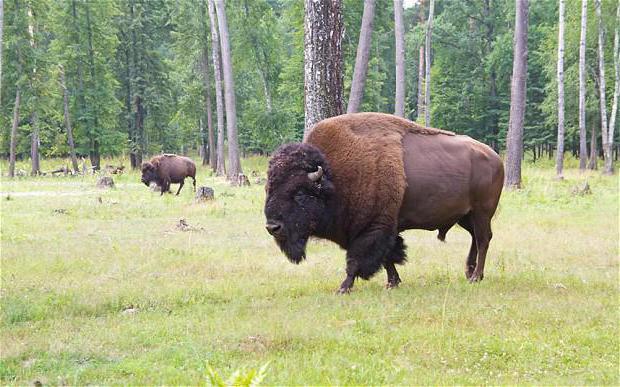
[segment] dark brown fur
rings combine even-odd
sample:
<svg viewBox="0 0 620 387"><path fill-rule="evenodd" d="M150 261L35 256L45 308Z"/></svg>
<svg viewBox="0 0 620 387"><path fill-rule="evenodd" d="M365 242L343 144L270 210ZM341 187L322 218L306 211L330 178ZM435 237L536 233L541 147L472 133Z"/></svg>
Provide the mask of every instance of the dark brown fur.
<svg viewBox="0 0 620 387"><path fill-rule="evenodd" d="M193 189L196 190L196 165L192 160L187 157L169 154L155 156L148 161L142 164L142 181L145 185L149 186L152 181L161 187L161 195L165 192L169 192L171 183L180 184L179 188L176 194L177 196L183 187L185 178L190 177L193 179Z"/></svg>
<svg viewBox="0 0 620 387"><path fill-rule="evenodd" d="M402 264L406 261L405 247L399 232L408 229L439 230L438 238L443 240L449 229L457 223L470 232L472 243L466 265L466 276L472 282L482 280L487 249L491 236L490 221L498 204L503 182L503 163L489 147L466 136L458 136L451 132L422 127L414 123L394 116L377 113L360 113L339 116L318 122L305 143L284 145L275 153L269 164L266 207L267 228L290 260L297 263L305 257L305 242L312 235L334 241L347 250L347 277L340 287L341 292L349 291L356 277L369 278L384 265L388 275L388 287L397 286L400 280L394 264ZM319 181L312 181L307 174L317 170L319 165L324 172Z"/></svg>

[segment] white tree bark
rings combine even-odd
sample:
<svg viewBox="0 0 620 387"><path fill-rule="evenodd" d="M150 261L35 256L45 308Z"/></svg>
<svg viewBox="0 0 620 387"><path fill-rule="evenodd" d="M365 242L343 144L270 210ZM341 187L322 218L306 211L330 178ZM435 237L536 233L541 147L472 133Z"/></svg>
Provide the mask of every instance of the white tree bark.
<svg viewBox="0 0 620 387"><path fill-rule="evenodd" d="M226 175L224 144L224 104L222 92L222 78L220 54L220 43L217 17L215 13L213 0L208 0L208 9L212 39L212 53L215 85L216 103L217 127L217 145L216 176L222 176Z"/></svg>
<svg viewBox="0 0 620 387"><path fill-rule="evenodd" d="M0 0L0 91L2 90L2 86L1 82L2 78L2 57L3 37L3 33L4 7L4 3L3 5L4 0ZM0 106L1 104L1 91L0 93Z"/></svg>
<svg viewBox="0 0 620 387"><path fill-rule="evenodd" d="M514 41L514 46L513 69L511 91L511 101L509 125L507 136L506 171L505 186L508 188L520 188L521 184L521 163L523 152L523 130L526 102L527 57L528 53L527 45L528 25L528 0L516 0L516 11Z"/></svg>
<svg viewBox="0 0 620 387"><path fill-rule="evenodd" d="M598 21L598 53L599 75L599 96L600 108L601 124L602 144L604 159L604 173L609 174L613 173L611 147L609 142L608 131L609 131L606 106L606 86L605 71L604 48L604 29L601 14L601 4L600 0L595 0L595 8Z"/></svg>
<svg viewBox="0 0 620 387"><path fill-rule="evenodd" d="M235 181L242 172L238 143L237 127L236 122L236 102L233 73L232 64L232 59L227 21L224 4L224 0L215 0L216 11L220 36L221 55L224 80L224 90L226 114L226 121L228 145L228 158L229 160L228 179Z"/></svg>
<svg viewBox="0 0 620 387"><path fill-rule="evenodd" d="M358 112L363 99L365 85L366 81L371 44L374 16L375 0L365 0L360 33L357 49L356 58L348 104L347 113L353 113Z"/></svg>
<svg viewBox="0 0 620 387"><path fill-rule="evenodd" d="M36 175L40 174L39 143L39 136L38 117L36 109L37 103L36 101L37 95L35 88L37 73L36 60L32 70L32 75L30 81L30 87L35 100L34 105L36 106L31 115L31 125L32 129L31 138L31 175ZM27 11L28 15L28 29L31 47L33 51L36 49L35 36L35 20L30 6Z"/></svg>
<svg viewBox="0 0 620 387"><path fill-rule="evenodd" d="M611 115L609 123L608 140L610 155L611 157L611 149L613 149L614 134L618 110L618 102L620 91L620 37L619 33L620 19L620 0L619 1L617 7L614 40L614 59L615 81ZM613 167L612 157L609 158L609 167L606 163L605 172L609 174L613 174Z"/></svg>
<svg viewBox="0 0 620 387"><path fill-rule="evenodd" d="M395 69L396 73L395 80L395 116L404 117L405 107L405 46L403 12L403 0L394 0L394 14L395 36Z"/></svg>
<svg viewBox="0 0 620 387"><path fill-rule="evenodd" d="M564 19L565 7L564 0L559 0L559 20L558 43L557 77L558 97L558 128L557 141L556 164L556 173L559 178L562 178L563 172L564 150L564 138L565 134L564 121Z"/></svg>
<svg viewBox="0 0 620 387"><path fill-rule="evenodd" d="M59 67L61 87L63 91L64 116L67 133L68 142L70 150L70 154L72 162L73 170L75 173L79 173L79 168L76 156L73 135L69 111L69 102L68 91L66 87L65 80L65 74L62 65Z"/></svg>
<svg viewBox="0 0 620 387"><path fill-rule="evenodd" d="M582 0L580 45L579 54L579 137L580 141L579 156L580 161L579 166L580 170L585 170L587 163L586 120L585 108L586 90L586 71L585 67L586 43L587 15L587 0Z"/></svg>
<svg viewBox="0 0 620 387"><path fill-rule="evenodd" d="M205 43L202 62L203 62L203 79L205 87L205 104L207 123L207 141L204 140L205 133L200 133L203 138L203 143L207 142L208 146L208 159L203 155L203 165L209 164L215 173L217 170L217 165L215 147L215 142L213 126L212 111L211 93L209 73L210 69L209 62L209 57L206 45Z"/></svg>
<svg viewBox="0 0 620 387"><path fill-rule="evenodd" d="M432 28L434 9L434 0L430 0L429 13L426 32L425 63L425 101L424 105L425 117L425 126L430 127L431 123L431 119L430 115L431 111L431 102L430 95L431 77L430 73L431 65L431 48Z"/></svg>
<svg viewBox="0 0 620 387"><path fill-rule="evenodd" d="M14 177L15 173L16 149L17 133L17 129L19 121L20 97L20 89L19 84L16 88L16 94L14 108L13 120L10 138L10 145L9 166L8 177Z"/></svg>
<svg viewBox="0 0 620 387"><path fill-rule="evenodd" d="M422 122L424 115L424 102L425 98L424 87L424 78L425 74L424 63L424 46L425 45L421 44L419 50L419 56L418 79L417 107L417 122Z"/></svg>
<svg viewBox="0 0 620 387"><path fill-rule="evenodd" d="M304 140L306 139L312 128L319 121L343 113L343 64L342 41L344 31L341 0L305 0L304 35L304 80L305 102L305 119Z"/></svg>

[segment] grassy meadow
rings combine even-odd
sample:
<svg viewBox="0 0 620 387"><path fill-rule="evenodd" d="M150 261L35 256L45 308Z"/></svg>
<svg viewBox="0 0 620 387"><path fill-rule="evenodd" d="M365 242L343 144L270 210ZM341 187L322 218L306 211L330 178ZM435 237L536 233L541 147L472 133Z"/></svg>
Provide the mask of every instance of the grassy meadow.
<svg viewBox="0 0 620 387"><path fill-rule="evenodd" d="M566 384L619 385L619 238L618 177L602 177L599 172L579 174L572 159L563 181L555 181L553 166L547 161L524 165L524 189L504 193L493 225L494 235L488 255L484 282L472 285L464 279L463 268L470 241L469 234L457 226L447 234L447 243L438 242L435 232L413 231L404 232L410 262L399 270L403 281L399 289L385 291L383 271L369 281L358 281L349 296L334 295L344 276L344 252L330 242L310 241L307 261L298 266L289 263L264 229L262 184L237 189L200 166L197 183L215 188L215 201L195 204L190 184L185 186L179 197L154 193L141 184L136 171L114 177L116 189L97 190L95 176L6 178L6 161L1 165L1 259L0 385L51 384L205 384L210 366L222 376L267 365L265 385L322 384ZM267 158L243 159L245 171L265 172ZM593 193L583 196L571 192L587 179ZM43 170L52 170L65 161L44 161ZM177 227L183 217L190 229Z"/></svg>

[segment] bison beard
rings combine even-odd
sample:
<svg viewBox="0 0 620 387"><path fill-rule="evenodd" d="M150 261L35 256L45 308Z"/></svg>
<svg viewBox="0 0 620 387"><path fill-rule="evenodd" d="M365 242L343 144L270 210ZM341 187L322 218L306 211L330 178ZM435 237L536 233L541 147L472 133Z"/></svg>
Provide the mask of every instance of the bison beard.
<svg viewBox="0 0 620 387"><path fill-rule="evenodd" d="M279 168L270 168L271 172L278 169L278 174L272 173L268 176L270 183L266 187L269 197L266 202L265 209L265 214L268 221L267 229L273 236L280 249L291 262L298 264L305 258L305 250L308 239L312 235L317 235L332 216L328 206L333 196L334 186L326 180L330 173L327 163L319 150L308 145L292 144L280 148L279 152L270 160L270 164ZM321 165L321 177L316 174Z"/></svg>

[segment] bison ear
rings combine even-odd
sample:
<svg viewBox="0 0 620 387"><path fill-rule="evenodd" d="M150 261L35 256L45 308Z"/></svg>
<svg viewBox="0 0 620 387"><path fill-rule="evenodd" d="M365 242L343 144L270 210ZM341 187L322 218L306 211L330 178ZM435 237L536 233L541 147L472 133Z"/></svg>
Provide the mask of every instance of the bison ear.
<svg viewBox="0 0 620 387"><path fill-rule="evenodd" d="M308 173L308 177L312 182L316 182L320 180L322 178L323 174L323 170L321 166L318 166L316 171Z"/></svg>

